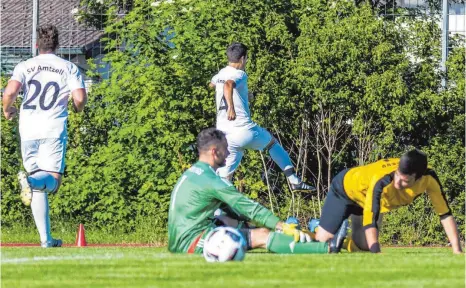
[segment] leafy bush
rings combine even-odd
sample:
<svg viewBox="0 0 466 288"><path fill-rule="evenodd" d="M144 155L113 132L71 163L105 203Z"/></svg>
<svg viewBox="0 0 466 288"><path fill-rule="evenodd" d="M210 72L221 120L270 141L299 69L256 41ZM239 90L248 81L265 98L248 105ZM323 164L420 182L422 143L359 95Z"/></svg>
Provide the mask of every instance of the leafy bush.
<svg viewBox="0 0 466 288"><path fill-rule="evenodd" d="M214 126L216 112L213 92L206 87L211 77L226 64L225 49L233 41L243 42L250 48L247 68L250 89L256 96L251 104L253 119L271 131L288 150L301 175L319 186L318 196L292 195L283 176L264 153L248 150L235 177L235 184L239 190L274 210L281 218L297 214L303 221L310 216L319 216L329 181L339 170L385 157L397 157L411 146L419 147L430 155L430 163L439 174L461 231L464 236L464 53L454 48L449 57L449 87L442 92L439 64L440 30L432 19L404 19L393 21L374 16L372 8L366 5L357 6L349 1L292 0L286 1L237 1L236 6L229 1L161 1L157 6L141 0L131 2L131 11L124 17L115 16L115 7L108 7L106 27L107 62L111 64L110 78L92 87L84 114L70 114L66 177L58 194L51 197L51 216L70 223L84 222L104 231L135 232L142 223L163 234L166 228L170 191L181 173L195 161L195 137L202 128ZM421 196L414 204L391 213L385 219L383 240L390 243L417 244L440 243L445 239L427 198ZM29 221L30 213L18 200L15 176L20 167L17 143L13 131L17 123L2 121L2 225ZM461 47L465 42L457 41L454 47Z"/></svg>

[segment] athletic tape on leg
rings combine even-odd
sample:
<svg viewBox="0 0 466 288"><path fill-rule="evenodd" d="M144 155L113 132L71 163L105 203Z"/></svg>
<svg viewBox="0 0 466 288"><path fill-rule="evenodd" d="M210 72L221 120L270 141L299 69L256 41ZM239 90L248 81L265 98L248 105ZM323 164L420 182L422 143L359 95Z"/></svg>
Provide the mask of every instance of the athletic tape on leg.
<svg viewBox="0 0 466 288"><path fill-rule="evenodd" d="M43 171L39 171L28 177L28 181L30 184L32 189L38 190L42 190L43 192L52 193L56 191L58 185L58 181L48 172Z"/></svg>

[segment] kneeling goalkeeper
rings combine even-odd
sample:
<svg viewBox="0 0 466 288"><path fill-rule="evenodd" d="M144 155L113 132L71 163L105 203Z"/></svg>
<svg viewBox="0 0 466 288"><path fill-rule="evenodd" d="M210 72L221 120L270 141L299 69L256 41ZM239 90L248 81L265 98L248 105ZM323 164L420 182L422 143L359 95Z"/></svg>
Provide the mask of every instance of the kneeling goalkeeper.
<svg viewBox="0 0 466 288"><path fill-rule="evenodd" d="M225 164L225 160L228 155L227 142L224 133L213 128L209 128L200 132L197 138L197 147L199 154L199 161L184 172L173 189L170 200L168 229L169 233L169 251L177 253L202 253L204 239L210 231L215 228L214 213L220 206L228 205L234 212L264 227L251 229L245 228L239 229L246 241L249 249L260 248L265 248L272 252L279 253L329 253L329 243L297 241L308 238L303 236L303 232L297 229L295 224L285 224L269 210L241 194L230 182L218 176L215 171Z"/></svg>

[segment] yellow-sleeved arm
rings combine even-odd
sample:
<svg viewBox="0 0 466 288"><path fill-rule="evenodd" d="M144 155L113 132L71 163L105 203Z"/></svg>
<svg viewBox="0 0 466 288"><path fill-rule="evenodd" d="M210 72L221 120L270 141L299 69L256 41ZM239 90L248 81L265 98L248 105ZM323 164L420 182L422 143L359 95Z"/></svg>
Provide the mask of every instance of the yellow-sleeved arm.
<svg viewBox="0 0 466 288"><path fill-rule="evenodd" d="M428 179L426 191L432 203L437 214L443 217L451 215L451 211L447 201L441 185L438 177L433 170L429 169L426 176Z"/></svg>
<svg viewBox="0 0 466 288"><path fill-rule="evenodd" d="M380 206L381 198L384 187L389 185L392 180L391 174L387 174L382 177L374 177L371 181L368 189L366 195L365 203L363 211L363 225L365 229L372 227L377 228L377 222L379 217L380 211Z"/></svg>

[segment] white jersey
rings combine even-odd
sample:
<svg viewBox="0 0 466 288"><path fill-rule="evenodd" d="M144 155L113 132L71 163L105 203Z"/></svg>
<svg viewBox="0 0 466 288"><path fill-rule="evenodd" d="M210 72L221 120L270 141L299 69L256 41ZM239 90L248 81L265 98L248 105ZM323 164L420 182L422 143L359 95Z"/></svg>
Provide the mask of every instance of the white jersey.
<svg viewBox="0 0 466 288"><path fill-rule="evenodd" d="M218 129L226 133L230 132L233 128L251 128L258 125L251 120L248 99L248 87L247 82L248 78L247 74L243 71L230 66L228 66L219 71L219 73L212 78L211 83L215 85L216 93L217 119L216 125ZM233 80L236 86L233 90L233 102L236 115L236 119L230 122L227 117L227 104L224 95L224 84L229 80Z"/></svg>
<svg viewBox="0 0 466 288"><path fill-rule="evenodd" d="M76 65L53 54L40 54L40 55L22 62L17 65L10 80L16 80L22 84L23 98L20 111L19 128L22 141L50 138L62 138L67 136L68 100L72 91L79 88L85 88L82 76Z"/></svg>

